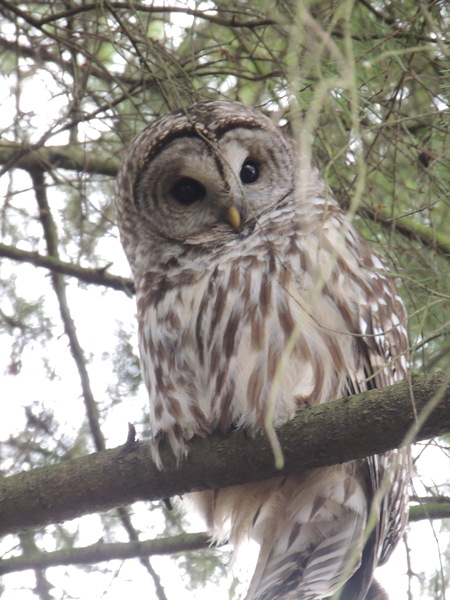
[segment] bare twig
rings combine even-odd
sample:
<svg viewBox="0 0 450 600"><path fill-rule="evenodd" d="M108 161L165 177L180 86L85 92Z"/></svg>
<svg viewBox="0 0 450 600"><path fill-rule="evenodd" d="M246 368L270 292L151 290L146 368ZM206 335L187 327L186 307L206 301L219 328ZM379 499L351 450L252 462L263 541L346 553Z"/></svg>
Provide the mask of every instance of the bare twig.
<svg viewBox="0 0 450 600"><path fill-rule="evenodd" d="M51 275L54 290L57 297L61 316L66 334L69 340L70 349L79 373L87 415L96 450L103 450L105 446L105 440L100 428L98 411L91 387L84 354L77 335L75 324L71 315L66 296L64 279L60 273L52 270ZM47 198L43 170L32 170L30 173L39 209L39 217L43 228L49 256L59 260L57 232L53 219Z"/></svg>

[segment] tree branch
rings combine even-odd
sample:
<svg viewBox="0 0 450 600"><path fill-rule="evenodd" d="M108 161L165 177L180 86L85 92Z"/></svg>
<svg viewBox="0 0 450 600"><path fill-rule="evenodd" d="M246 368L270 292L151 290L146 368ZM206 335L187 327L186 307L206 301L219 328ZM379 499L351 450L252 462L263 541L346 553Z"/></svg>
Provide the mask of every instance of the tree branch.
<svg viewBox="0 0 450 600"><path fill-rule="evenodd" d="M51 256L45 256L35 252L21 250L15 247L0 243L0 256L21 262L25 262L33 265L37 267L43 267L58 273L71 276L76 278L83 282L101 285L124 292L128 295L134 294L134 284L132 280L127 278L115 275L109 274L105 268L86 268L70 263L65 262Z"/></svg>
<svg viewBox="0 0 450 600"><path fill-rule="evenodd" d="M146 556L167 555L209 548L211 544L210 536L207 532L191 533L185 533L169 537L143 541L136 540L124 543L105 543L101 540L95 544L79 548L71 548L50 552L36 552L31 556L23 556L0 560L0 575L32 569L45 569L53 566L86 565L112 560L123 560ZM409 522L424 520L450 518L450 503L433 502L433 498L428 498L426 504L411 506L409 510Z"/></svg>
<svg viewBox="0 0 450 600"><path fill-rule="evenodd" d="M212 545L210 536L207 532L191 533L185 533L165 538L160 538L144 541L134 541L123 543L105 543L101 540L95 544L79 548L72 548L50 552L36 552L31 556L23 556L0 560L0 575L32 569L45 569L53 566L86 565L112 560L124 560L134 558L176 554L208 548ZM423 520L450 518L450 503L434 502L431 497L426 504L409 507L409 522L416 522Z"/></svg>
<svg viewBox="0 0 450 600"><path fill-rule="evenodd" d="M422 520L441 519L450 518L450 503L432 502L431 501L426 504L420 505L410 506L409 513L409 521L414 522Z"/></svg>
<svg viewBox="0 0 450 600"><path fill-rule="evenodd" d="M28 146L3 140L0 144L0 164L13 164L15 168L20 168L30 172L40 169L47 171L58 168L115 177L119 164L118 158L113 155L104 155L97 152L90 152L80 147L72 146L40 146L32 145Z"/></svg>
<svg viewBox="0 0 450 600"><path fill-rule="evenodd" d="M276 24L275 19L261 18L250 18L245 20L241 20L235 15L239 12L230 10L224 12L231 14L231 18L223 18L220 13L216 14L210 14L204 11L185 7L157 6L135 5L128 2L109 2L107 7L122 10L132 10L135 12L141 12L153 14L170 14L174 13L190 15L221 26L233 28L249 28L251 29ZM98 3L92 3L90 4L83 4L82 6L69 9L53 15L35 21L36 24L42 25L75 15L81 12L94 11L98 11Z"/></svg>
<svg viewBox="0 0 450 600"><path fill-rule="evenodd" d="M251 439L241 430L227 437L212 435L204 439L193 438L189 455L179 469L167 445L162 444L161 454L165 468L159 472L152 461L148 443L129 443L124 446L11 476L0 482L0 534L15 532L142 500L156 500L196 490L211 489L261 480L281 473L275 468L270 444L262 433ZM311 469L383 452L399 446L413 427L415 440L426 439L450 432L450 392L449 377L441 373L433 376L415 377L412 382L403 382L388 388L372 391L300 411L296 417L278 430L286 465L282 473ZM421 414L428 410L431 402L435 404L425 423L418 424Z"/></svg>
<svg viewBox="0 0 450 600"><path fill-rule="evenodd" d="M66 549L53 552L40 552L35 555L27 557L16 557L0 561L0 575L31 569L44 569L52 566L89 564L116 559L122 560L144 556L165 555L207 548L210 544L210 539L207 533L199 533L189 534L185 533L167 538L163 538L140 542L136 541L124 543L104 543L100 541L95 544L81 548Z"/></svg>
<svg viewBox="0 0 450 600"><path fill-rule="evenodd" d="M386 211L378 211L366 206L361 206L357 211L368 216L375 222L379 222L386 226L393 227L399 232L409 239L417 239L424 245L435 249L445 255L450 255L450 236L444 234L435 230L427 225L417 222L408 216L396 217L389 216Z"/></svg>

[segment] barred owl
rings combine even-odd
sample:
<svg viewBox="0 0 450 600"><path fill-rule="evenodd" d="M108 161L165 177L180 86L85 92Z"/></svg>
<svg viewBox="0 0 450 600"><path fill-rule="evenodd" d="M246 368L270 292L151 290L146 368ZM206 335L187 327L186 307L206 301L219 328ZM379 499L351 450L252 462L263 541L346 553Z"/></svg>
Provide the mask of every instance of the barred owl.
<svg viewBox="0 0 450 600"><path fill-rule="evenodd" d="M153 432L152 449L155 462L160 467L159 443L164 437L179 458L184 457L191 437L241 428L252 434L262 429L270 406L275 427L290 419L299 410L402 380L407 376L407 343L404 306L380 259L345 216L306 157L299 156L294 142L260 112L231 101L204 101L156 119L133 140L127 150L118 176L117 213L123 246L129 260L136 285L141 368L150 399L150 418ZM387 560L405 525L409 466L408 450L400 450L339 465L275 477L266 481L192 494L191 501L204 516L216 540L230 540L237 548L250 538L259 544L258 559L245 600L319 600L342 590L343 600L383 599L387 596L373 579L373 570ZM367 518L375 500L378 520L371 532L366 534Z"/></svg>

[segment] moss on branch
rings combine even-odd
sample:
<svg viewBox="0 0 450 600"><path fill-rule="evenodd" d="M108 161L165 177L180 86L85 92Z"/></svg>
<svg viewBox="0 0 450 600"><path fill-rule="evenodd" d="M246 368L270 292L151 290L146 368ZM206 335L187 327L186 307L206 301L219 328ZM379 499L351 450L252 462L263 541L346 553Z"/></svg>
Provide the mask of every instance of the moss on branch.
<svg viewBox="0 0 450 600"><path fill-rule="evenodd" d="M0 535L60 521L142 500L157 500L196 490L211 489L265 479L280 473L274 466L271 446L262 433L251 439L240 430L226 437L217 435L191 441L191 451L182 465L177 465L168 447L162 444L163 471L158 471L151 459L148 443L129 443L124 446L7 477L0 482ZM450 432L450 393L449 378L442 373L433 376L417 377L411 382L403 382L388 388L372 391L300 411L296 417L278 430L285 458L284 473L335 464L378 453L401 446L405 438L426 439ZM426 420L420 417L428 412Z"/></svg>

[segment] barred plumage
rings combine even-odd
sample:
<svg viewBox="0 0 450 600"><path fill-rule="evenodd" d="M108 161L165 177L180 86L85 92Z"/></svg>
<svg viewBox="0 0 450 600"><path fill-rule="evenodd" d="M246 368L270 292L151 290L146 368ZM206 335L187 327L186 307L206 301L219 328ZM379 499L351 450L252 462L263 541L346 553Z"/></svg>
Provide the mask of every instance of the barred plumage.
<svg viewBox="0 0 450 600"><path fill-rule="evenodd" d="M134 139L127 151L118 178L117 211L122 240L136 283L142 373L149 393L154 460L161 467L158 444L166 436L176 456L184 457L190 437L241 427L252 433L263 428L268 406L273 402L275 427L291 418L297 410L375 387L384 387L407 377L406 317L403 304L380 258L352 226L305 157L298 157L295 144L261 113L232 101L202 102L156 120ZM408 449L298 475L280 476L264 482L193 494L191 500L205 517L216 539L229 539L237 546L249 537L261 544L258 561L246 600L317 600L328 597L345 584L345 600L382 599L384 594L372 580L374 567L386 561L405 525L409 471ZM378 523L361 552L368 513L375 498L380 502ZM378 499L377 492L383 485L387 491Z"/></svg>

